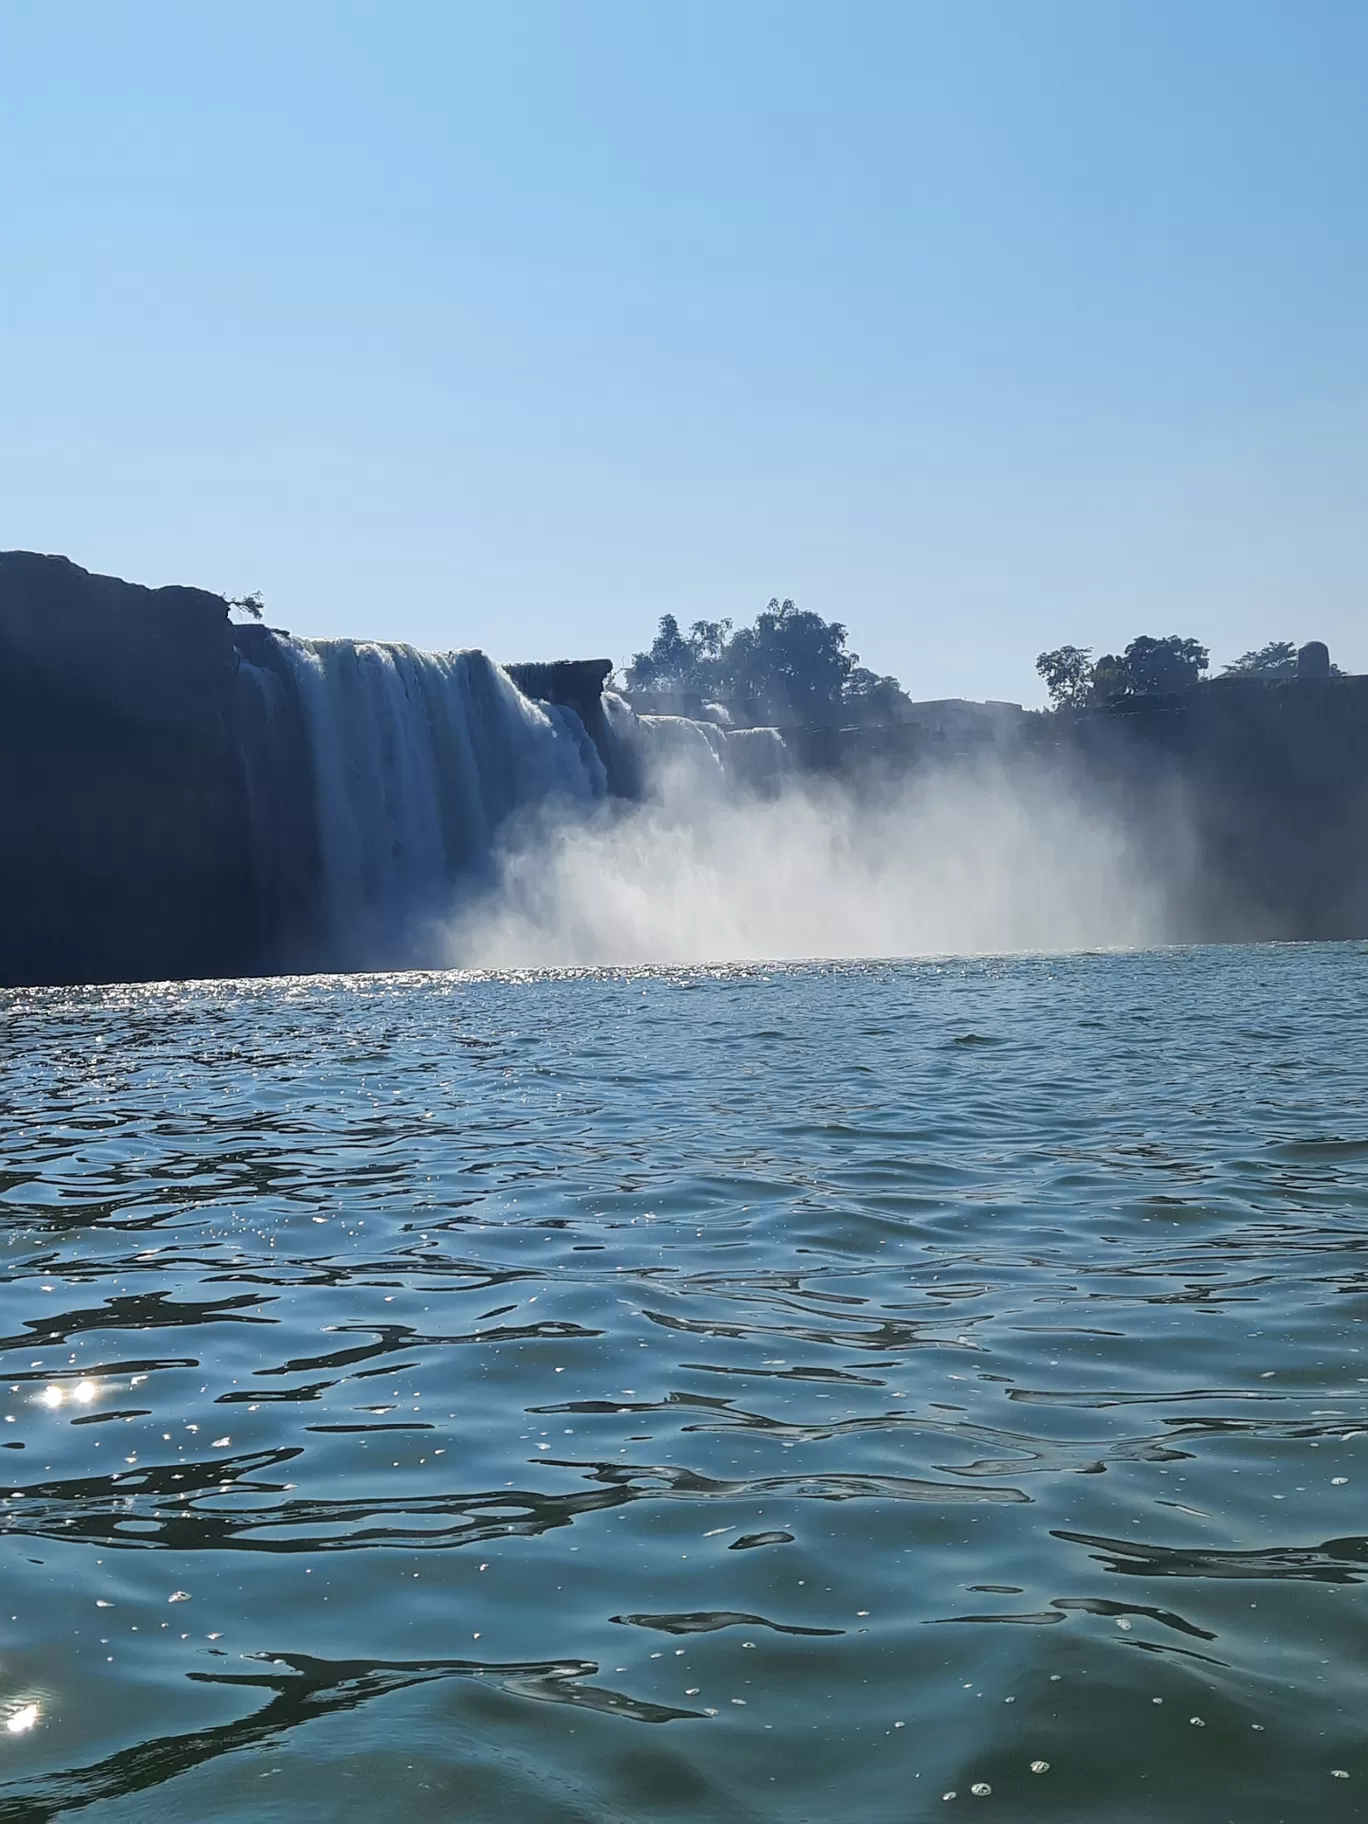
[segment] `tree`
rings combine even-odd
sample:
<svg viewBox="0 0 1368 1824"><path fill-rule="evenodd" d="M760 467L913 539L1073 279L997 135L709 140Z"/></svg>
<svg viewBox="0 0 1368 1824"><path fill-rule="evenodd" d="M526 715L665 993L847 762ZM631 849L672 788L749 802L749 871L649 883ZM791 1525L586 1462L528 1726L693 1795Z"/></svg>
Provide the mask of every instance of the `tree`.
<svg viewBox="0 0 1368 1824"><path fill-rule="evenodd" d="M858 665L858 656L847 650L847 628L812 612L799 610L791 599L773 598L752 626L734 630L731 620L696 620L684 636L674 615L661 616L655 640L647 651L635 654L624 679L628 691L688 693L719 701L738 712L782 723L832 723L848 712L865 721L893 720L906 713L911 703L895 678L879 675Z"/></svg>
<svg viewBox="0 0 1368 1824"><path fill-rule="evenodd" d="M1131 686L1130 676L1125 658L1112 654L1103 654L1092 667L1088 685L1087 702L1091 705L1105 705L1129 693Z"/></svg>
<svg viewBox="0 0 1368 1824"><path fill-rule="evenodd" d="M1268 679L1289 679L1298 677L1300 671L1297 646L1292 641L1271 641L1262 648L1249 651L1225 667L1221 675L1227 677L1246 677ZM1333 664L1329 667L1331 676L1345 676L1339 667Z"/></svg>
<svg viewBox="0 0 1368 1824"><path fill-rule="evenodd" d="M889 675L879 675L862 666L855 665L847 676L842 700L860 722L885 723L899 720L912 710L912 702L896 678Z"/></svg>
<svg viewBox="0 0 1368 1824"><path fill-rule="evenodd" d="M1163 638L1140 636L1128 644L1123 655L1128 691L1136 695L1157 695L1183 691L1196 685L1209 665L1209 651L1194 639L1174 635Z"/></svg>
<svg viewBox="0 0 1368 1824"><path fill-rule="evenodd" d="M723 657L733 626L732 621L728 618L717 621L697 621L691 624L688 643L700 665L719 660Z"/></svg>
<svg viewBox="0 0 1368 1824"><path fill-rule="evenodd" d="M235 608L252 619L259 620L263 618L264 610L264 602L260 591L255 591L237 598L226 598L229 609Z"/></svg>
<svg viewBox="0 0 1368 1824"><path fill-rule="evenodd" d="M1045 684L1052 709L1080 708L1088 702L1092 686L1093 667L1091 650L1067 645L1037 656L1035 668Z"/></svg>
<svg viewBox="0 0 1368 1824"><path fill-rule="evenodd" d="M837 719L846 683L859 658L846 650L847 628L841 623L827 622L813 612L799 610L791 599L772 599L752 628L739 630L729 642L721 662L722 682L735 700L753 703L768 719L820 723Z"/></svg>
<svg viewBox="0 0 1368 1824"><path fill-rule="evenodd" d="M625 675L629 689L686 691L694 688L698 656L691 644L682 637L675 615L667 614L660 618L656 637L648 651L636 654Z"/></svg>
<svg viewBox="0 0 1368 1824"><path fill-rule="evenodd" d="M1250 650L1224 668L1222 676L1285 677L1296 676L1297 667L1297 649L1291 641L1272 641L1258 650Z"/></svg>

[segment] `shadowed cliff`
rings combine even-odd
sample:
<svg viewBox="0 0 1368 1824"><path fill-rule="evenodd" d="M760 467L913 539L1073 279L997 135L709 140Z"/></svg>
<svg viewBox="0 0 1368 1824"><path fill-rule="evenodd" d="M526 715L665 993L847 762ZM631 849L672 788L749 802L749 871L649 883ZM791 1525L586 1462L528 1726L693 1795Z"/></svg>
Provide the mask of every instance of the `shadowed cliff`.
<svg viewBox="0 0 1368 1824"><path fill-rule="evenodd" d="M1061 795L1078 792L1112 814L1134 840L1169 896L1173 937L1198 942L1343 939L1368 935L1368 675L1285 680L1219 679L1178 694L1126 699L1104 708L1048 713L936 715L891 726L793 731L786 739L804 768L863 781L869 793L890 778L990 762L1010 772L1025 765L1054 771ZM986 712L991 706L963 705L960 710Z"/></svg>
<svg viewBox="0 0 1368 1824"><path fill-rule="evenodd" d="M0 979L11 985L234 974L252 966L260 952L247 807L234 723L235 653L225 600L189 587L151 589L87 572L64 558L0 552L0 844L7 880L0 901Z"/></svg>

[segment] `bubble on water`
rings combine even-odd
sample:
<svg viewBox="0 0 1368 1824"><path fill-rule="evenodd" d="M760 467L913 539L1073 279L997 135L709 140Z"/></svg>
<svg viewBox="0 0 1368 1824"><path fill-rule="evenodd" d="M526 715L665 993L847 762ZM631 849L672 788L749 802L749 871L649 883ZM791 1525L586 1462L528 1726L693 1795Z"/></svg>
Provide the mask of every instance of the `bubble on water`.
<svg viewBox="0 0 1368 1824"><path fill-rule="evenodd" d="M1162 1705L1164 1700L1159 1696L1154 1696L1151 1701L1153 1705Z"/></svg>
<svg viewBox="0 0 1368 1824"><path fill-rule="evenodd" d="M1192 1726L1201 1727L1205 1726L1204 1720L1199 1716L1195 1716L1189 1717L1189 1721Z"/></svg>
<svg viewBox="0 0 1368 1824"><path fill-rule="evenodd" d="M1130 1619L1126 1617L1120 1617L1116 1619L1116 1627L1123 1631L1130 1631L1133 1625Z"/></svg>
<svg viewBox="0 0 1368 1824"><path fill-rule="evenodd" d="M1342 1486L1347 1484L1349 1478L1341 1476L1331 1478L1331 1486Z"/></svg>
<svg viewBox="0 0 1368 1824"><path fill-rule="evenodd" d="M950 1790L942 1793L942 1801L948 1801L955 1800L958 1796L956 1790Z"/></svg>
<svg viewBox="0 0 1368 1824"><path fill-rule="evenodd" d="M168 1603L177 1603L187 1601L191 1599L190 1593L183 1590L175 1590L168 1598Z"/></svg>
<svg viewBox="0 0 1368 1824"><path fill-rule="evenodd" d="M1030 1771L1034 1774L1044 1774L1050 1770L1050 1763L1042 1759L1037 1759L1030 1762Z"/></svg>
<svg viewBox="0 0 1368 1824"><path fill-rule="evenodd" d="M1350 1776L1347 1770L1339 1769L1331 1769L1332 1777L1339 1779L1348 1779Z"/></svg>
<svg viewBox="0 0 1368 1824"><path fill-rule="evenodd" d="M990 1796L992 1791L991 1785L986 1782L976 1782L971 1787L971 1793L975 1796Z"/></svg>

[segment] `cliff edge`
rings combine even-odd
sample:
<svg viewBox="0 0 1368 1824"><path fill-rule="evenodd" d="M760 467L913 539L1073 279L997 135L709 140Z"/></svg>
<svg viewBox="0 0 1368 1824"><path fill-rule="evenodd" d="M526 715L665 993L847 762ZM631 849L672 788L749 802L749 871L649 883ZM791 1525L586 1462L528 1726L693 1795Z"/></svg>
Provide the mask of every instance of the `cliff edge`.
<svg viewBox="0 0 1368 1824"><path fill-rule="evenodd" d="M153 589L90 573L62 557L0 552L0 842L7 887L0 899L0 982L23 985L228 975L250 969L259 949L248 817L232 722L236 658L225 600L202 590L179 587Z"/></svg>

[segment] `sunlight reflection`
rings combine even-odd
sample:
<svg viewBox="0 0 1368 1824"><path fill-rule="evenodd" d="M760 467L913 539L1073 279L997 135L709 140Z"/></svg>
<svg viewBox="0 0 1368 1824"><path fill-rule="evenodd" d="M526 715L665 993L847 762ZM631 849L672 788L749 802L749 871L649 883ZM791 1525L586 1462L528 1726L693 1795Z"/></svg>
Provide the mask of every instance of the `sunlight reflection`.
<svg viewBox="0 0 1368 1824"><path fill-rule="evenodd" d="M37 1402L52 1410L58 1409L68 1400L81 1405L89 1405L97 1398L99 1391L98 1382L84 1378L68 1391L57 1385L49 1385L37 1397Z"/></svg>
<svg viewBox="0 0 1368 1824"><path fill-rule="evenodd" d="M23 1733L35 1726L40 1716L39 1706L35 1703L29 1703L12 1712L7 1718L5 1725L8 1732L15 1734Z"/></svg>

